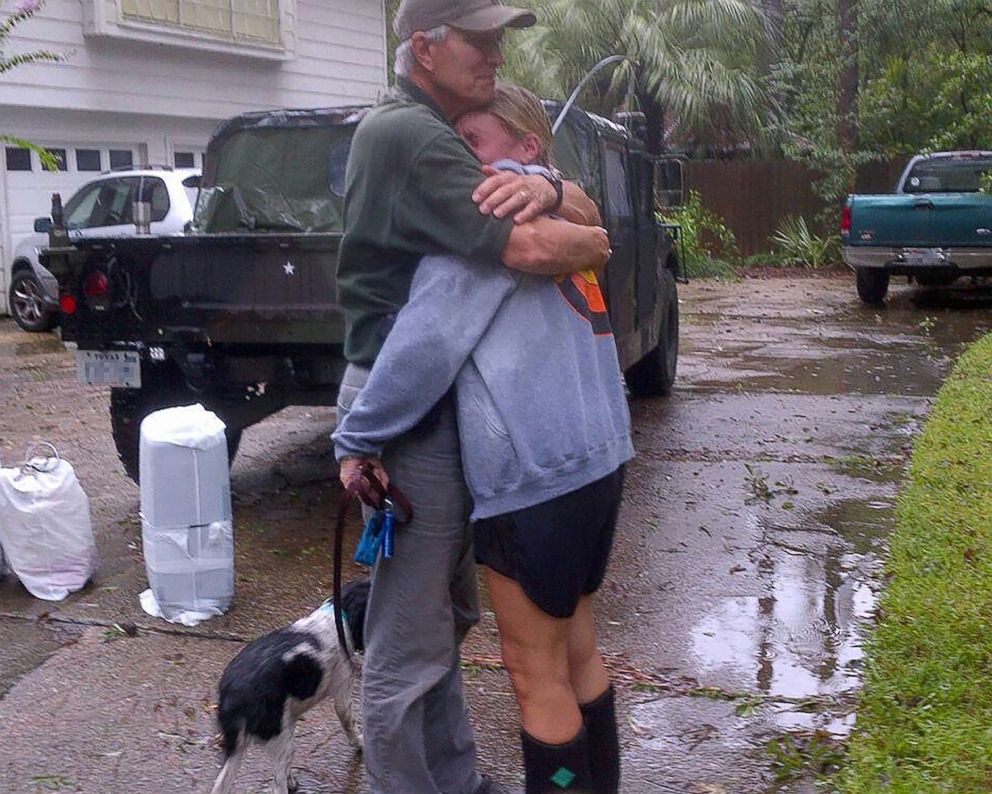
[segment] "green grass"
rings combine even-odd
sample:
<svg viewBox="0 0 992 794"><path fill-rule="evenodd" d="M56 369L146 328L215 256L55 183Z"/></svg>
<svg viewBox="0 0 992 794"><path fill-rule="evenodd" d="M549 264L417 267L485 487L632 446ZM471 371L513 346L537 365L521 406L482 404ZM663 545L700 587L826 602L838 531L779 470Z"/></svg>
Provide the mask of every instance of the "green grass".
<svg viewBox="0 0 992 794"><path fill-rule="evenodd" d="M989 334L966 352L941 390L930 417L914 451L907 484L898 501L888 569L890 579L880 604L879 623L868 644L865 687L856 730L850 742L847 764L835 781L840 791L862 794L876 792L967 794L992 791L992 338Z"/></svg>

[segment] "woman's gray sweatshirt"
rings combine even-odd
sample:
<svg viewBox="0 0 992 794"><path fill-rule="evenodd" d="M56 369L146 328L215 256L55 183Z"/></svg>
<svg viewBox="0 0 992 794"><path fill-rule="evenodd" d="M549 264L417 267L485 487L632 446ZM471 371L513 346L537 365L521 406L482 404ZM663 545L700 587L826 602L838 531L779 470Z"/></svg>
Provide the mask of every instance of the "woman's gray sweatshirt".
<svg viewBox="0 0 992 794"><path fill-rule="evenodd" d="M629 414L614 340L598 286L591 275L576 274L558 279L529 275L444 255L423 258L413 280L409 301L399 313L363 389L333 435L337 457L379 457L387 443L415 427L454 384L464 475L474 501L473 520L502 514L552 499L606 476L633 456Z"/></svg>

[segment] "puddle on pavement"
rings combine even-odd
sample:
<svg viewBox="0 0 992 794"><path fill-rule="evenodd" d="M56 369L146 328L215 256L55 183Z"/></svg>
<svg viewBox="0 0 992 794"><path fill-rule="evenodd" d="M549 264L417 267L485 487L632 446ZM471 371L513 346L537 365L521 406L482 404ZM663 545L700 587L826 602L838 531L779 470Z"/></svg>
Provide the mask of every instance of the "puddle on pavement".
<svg viewBox="0 0 992 794"><path fill-rule="evenodd" d="M860 686L863 660L862 643L878 599L878 577L885 540L892 528L891 502L879 499L841 501L803 522L833 530L839 542L802 547L803 529L779 530L773 534L783 542L764 542L756 568L760 594L725 597L692 627L691 649L704 676L732 670L734 679L745 682L745 693L769 703L768 721L781 730L823 730L842 736L853 727L851 694ZM798 536L790 544L788 535Z"/></svg>

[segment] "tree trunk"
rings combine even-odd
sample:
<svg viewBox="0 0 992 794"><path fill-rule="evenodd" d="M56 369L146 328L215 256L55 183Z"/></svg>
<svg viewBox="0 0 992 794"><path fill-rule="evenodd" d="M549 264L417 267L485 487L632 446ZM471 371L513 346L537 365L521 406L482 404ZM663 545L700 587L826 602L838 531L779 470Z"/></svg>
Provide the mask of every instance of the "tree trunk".
<svg viewBox="0 0 992 794"><path fill-rule="evenodd" d="M645 148L650 155L660 155L665 153L664 136L665 110L663 105L651 94L638 92L638 104L645 116L646 129L645 136Z"/></svg>
<svg viewBox="0 0 992 794"><path fill-rule="evenodd" d="M849 154L857 150L859 142L857 116L857 106L859 87L859 63L857 17L857 0L837 0L837 9L839 44L839 50L841 59L838 92L838 133L842 151Z"/></svg>

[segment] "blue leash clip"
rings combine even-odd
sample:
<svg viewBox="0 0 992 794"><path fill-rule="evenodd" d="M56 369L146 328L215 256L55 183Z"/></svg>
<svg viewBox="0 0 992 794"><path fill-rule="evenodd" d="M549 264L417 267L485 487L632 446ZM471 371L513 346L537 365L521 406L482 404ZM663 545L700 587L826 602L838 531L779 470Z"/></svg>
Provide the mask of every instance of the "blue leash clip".
<svg viewBox="0 0 992 794"><path fill-rule="evenodd" d="M393 557L394 545L395 517L393 510L393 503L387 498L384 502L382 555L383 559L389 559Z"/></svg>
<svg viewBox="0 0 992 794"><path fill-rule="evenodd" d="M383 559L389 559L393 556L395 521L392 502L386 498L383 510L374 512L366 523L354 555L355 562L373 568L381 552Z"/></svg>
<svg viewBox="0 0 992 794"><path fill-rule="evenodd" d="M355 562L370 567L374 567L382 542L382 513L376 511L370 517L365 526L354 555Z"/></svg>

